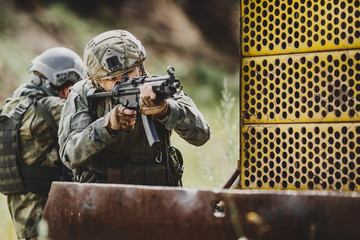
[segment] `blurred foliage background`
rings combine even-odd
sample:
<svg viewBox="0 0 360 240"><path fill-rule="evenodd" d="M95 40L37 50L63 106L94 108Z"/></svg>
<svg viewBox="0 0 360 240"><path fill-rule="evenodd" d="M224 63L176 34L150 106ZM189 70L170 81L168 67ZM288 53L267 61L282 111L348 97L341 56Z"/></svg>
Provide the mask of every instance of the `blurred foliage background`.
<svg viewBox="0 0 360 240"><path fill-rule="evenodd" d="M82 57L84 48L90 39L102 32L114 29L126 29L135 35L143 44L147 52L146 68L151 74L165 75L167 66L172 65L176 70L175 75L181 80L184 90L195 102L212 128L212 138L203 147L195 147L187 143L174 134L171 140L173 145L180 149L184 158L185 171L183 179L184 186L190 188L221 188L236 167L239 156L239 78L238 73L239 63L239 1L231 0L220 1L216 0L101 0L1 0L0 15L0 105L7 99L20 84L30 81L30 75L27 71L30 61L40 53L51 47L62 46L72 49ZM6 202L6 197L0 193L0 239L16 239Z"/></svg>

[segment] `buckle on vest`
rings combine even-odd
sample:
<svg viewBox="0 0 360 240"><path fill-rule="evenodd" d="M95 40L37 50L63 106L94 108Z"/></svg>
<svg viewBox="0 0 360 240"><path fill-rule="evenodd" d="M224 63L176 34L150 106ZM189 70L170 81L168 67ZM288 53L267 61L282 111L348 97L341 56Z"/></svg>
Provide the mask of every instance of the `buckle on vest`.
<svg viewBox="0 0 360 240"><path fill-rule="evenodd" d="M27 109L27 108L20 104L21 105L19 105L15 108L14 112L11 117L16 120L18 120L24 113Z"/></svg>
<svg viewBox="0 0 360 240"><path fill-rule="evenodd" d="M163 158L163 154L161 150L157 156L156 156L155 160L157 163L161 163L163 159L161 158Z"/></svg>
<svg viewBox="0 0 360 240"><path fill-rule="evenodd" d="M20 115L24 113L26 110L27 109L23 107L25 106L19 105L20 106L16 107L14 111L16 112L14 113L20 114Z"/></svg>

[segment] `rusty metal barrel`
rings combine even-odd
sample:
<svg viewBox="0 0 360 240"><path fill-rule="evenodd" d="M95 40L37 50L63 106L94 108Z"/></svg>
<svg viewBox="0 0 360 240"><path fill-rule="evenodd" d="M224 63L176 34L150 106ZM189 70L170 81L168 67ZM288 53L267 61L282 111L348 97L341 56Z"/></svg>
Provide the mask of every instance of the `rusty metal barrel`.
<svg viewBox="0 0 360 240"><path fill-rule="evenodd" d="M47 225L49 239L57 240L68 239L154 239L191 240L273 239L358 239L360 235L360 229L354 226L360 214L360 193L334 193L322 191L277 191L255 190L198 190L182 188L140 186L128 185L102 184L53 183L43 217Z"/></svg>

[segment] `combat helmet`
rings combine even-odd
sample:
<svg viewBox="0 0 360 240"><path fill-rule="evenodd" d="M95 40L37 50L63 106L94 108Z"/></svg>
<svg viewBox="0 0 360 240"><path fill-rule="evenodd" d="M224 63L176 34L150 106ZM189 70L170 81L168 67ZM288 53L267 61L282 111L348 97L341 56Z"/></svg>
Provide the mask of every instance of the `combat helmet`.
<svg viewBox="0 0 360 240"><path fill-rule="evenodd" d="M123 30L113 30L102 33L90 40L85 49L84 54L84 61L86 70L88 77L94 85L97 85L97 81L112 78L129 72L133 67L138 66L143 70L143 63L146 57L146 52L140 41L127 31Z"/></svg>
<svg viewBox="0 0 360 240"><path fill-rule="evenodd" d="M38 56L33 59L30 64L28 71L34 73L33 75L32 82L37 85L46 90L51 92L51 95L57 95L56 89L68 82L75 83L83 78L83 63L81 57L73 51L67 48L63 47L55 47L47 50Z"/></svg>

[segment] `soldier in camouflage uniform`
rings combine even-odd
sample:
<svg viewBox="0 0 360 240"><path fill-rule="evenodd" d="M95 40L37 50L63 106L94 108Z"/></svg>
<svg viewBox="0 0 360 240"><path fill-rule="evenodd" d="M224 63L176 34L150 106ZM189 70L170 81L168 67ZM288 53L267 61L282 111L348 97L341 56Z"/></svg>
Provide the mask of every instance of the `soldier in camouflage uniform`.
<svg viewBox="0 0 360 240"><path fill-rule="evenodd" d="M179 186L179 182L169 170L170 163L169 159L180 158L180 153L170 146L169 135L173 130L189 143L198 146L202 145L207 142L210 137L210 128L202 115L194 103L183 91L179 90L169 99L154 102L156 95L150 86L143 85L140 90L140 113L146 115L151 115L161 142L159 146L149 147L139 112L125 108L122 104L115 105L111 97L103 98L96 104L91 103L87 96L88 92L95 87L98 92L105 91L111 91L115 83L121 80L122 76L127 75L129 79L140 76L148 76L143 64L146 54L141 42L126 30L113 30L101 34L92 39L86 46L84 54L84 63L87 68L88 79L81 81L74 85L66 102L60 122L59 141L61 158L64 164L72 169L78 182L98 182L167 186ZM95 108L96 115L91 114ZM116 68L112 64L116 62Z"/></svg>
<svg viewBox="0 0 360 240"><path fill-rule="evenodd" d="M60 47L50 49L33 59L28 70L33 74L32 83L23 84L13 93L13 98L7 99L6 103L1 110L1 114L11 113L18 104L24 102L31 96L36 99L36 103L29 106L25 113L21 123L20 132L20 153L22 160L26 166L30 166L34 173L30 173L23 169L22 176L24 182L28 177L41 182L38 175L46 175L55 168L56 176L60 176L62 164L58 153L59 147L57 141L57 134L56 130L60 117L63 105L68 94L69 89L74 83L83 78L83 66L82 59L74 52L69 49ZM13 220L18 238L35 239L38 235L38 223L40 222L47 199L48 187L39 193L35 193L30 191L10 194L8 196L8 207ZM57 126L52 126L36 108L35 104L43 106L48 117ZM35 189L40 191L42 182L38 186L34 185ZM51 182L45 183L50 186Z"/></svg>

